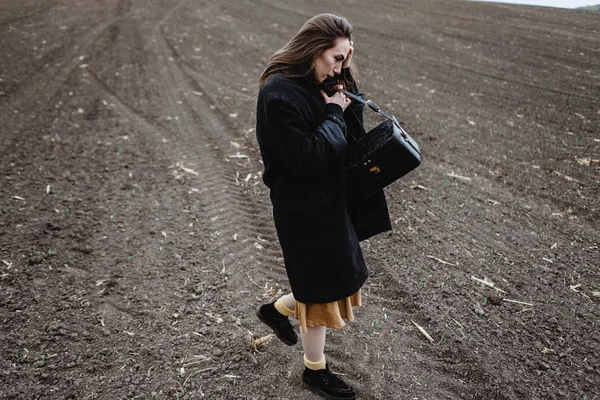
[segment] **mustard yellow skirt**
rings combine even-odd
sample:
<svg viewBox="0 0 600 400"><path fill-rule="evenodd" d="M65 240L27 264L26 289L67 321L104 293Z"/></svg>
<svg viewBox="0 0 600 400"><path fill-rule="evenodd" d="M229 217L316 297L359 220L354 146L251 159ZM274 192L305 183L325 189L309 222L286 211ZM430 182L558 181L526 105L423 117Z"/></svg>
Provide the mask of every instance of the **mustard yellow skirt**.
<svg viewBox="0 0 600 400"><path fill-rule="evenodd" d="M344 299L333 302L320 304L307 304L296 301L294 316L298 319L300 327L303 333L306 333L308 327L326 326L331 328L338 329L345 326L344 318L349 321L354 321L354 316L352 307L357 306L361 306L362 302L360 290L352 295Z"/></svg>

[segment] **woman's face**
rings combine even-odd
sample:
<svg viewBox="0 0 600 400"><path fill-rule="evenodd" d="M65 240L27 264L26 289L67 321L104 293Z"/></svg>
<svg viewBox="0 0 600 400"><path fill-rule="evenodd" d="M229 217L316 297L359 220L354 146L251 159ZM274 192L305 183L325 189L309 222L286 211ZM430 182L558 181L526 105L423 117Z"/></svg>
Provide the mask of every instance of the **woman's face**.
<svg viewBox="0 0 600 400"><path fill-rule="evenodd" d="M328 78L332 78L341 72L342 64L349 52L350 48L350 39L343 37L337 38L333 47L326 50L315 60L315 72L317 80L320 83Z"/></svg>

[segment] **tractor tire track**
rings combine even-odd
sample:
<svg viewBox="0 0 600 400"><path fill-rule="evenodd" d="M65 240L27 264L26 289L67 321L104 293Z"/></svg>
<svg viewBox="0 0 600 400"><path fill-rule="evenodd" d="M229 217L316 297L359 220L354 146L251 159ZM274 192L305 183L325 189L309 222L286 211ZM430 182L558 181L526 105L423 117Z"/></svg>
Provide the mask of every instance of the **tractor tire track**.
<svg viewBox="0 0 600 400"><path fill-rule="evenodd" d="M175 122L177 139L182 141L188 149L185 158L191 167L199 172L199 179L190 179L190 184L200 189L204 200L203 205L207 220L208 230L214 237L213 247L220 250L225 268L234 270L246 268L249 259L260 260L261 264L270 264L277 265L280 253L276 246L268 246L266 241L257 238L275 238L274 227L259 223L259 216L267 211L264 206L245 193L242 187L234 185L236 174L244 176L259 167L250 168L251 162L239 167L232 162L231 153L225 149L231 148L230 143L236 140L236 128L227 117L225 112L216 106L217 102L212 95L214 87L209 87L203 78L193 79L186 71L175 48L169 42L160 23L153 36L157 54L161 56L164 62L164 72L160 83L169 112L177 117ZM186 2L180 2L167 12L161 23L166 21ZM193 91L205 93L202 97L182 95ZM241 274L232 277L232 280L246 280L245 276ZM283 280L286 276L282 270L279 277ZM241 282L240 287L249 285Z"/></svg>

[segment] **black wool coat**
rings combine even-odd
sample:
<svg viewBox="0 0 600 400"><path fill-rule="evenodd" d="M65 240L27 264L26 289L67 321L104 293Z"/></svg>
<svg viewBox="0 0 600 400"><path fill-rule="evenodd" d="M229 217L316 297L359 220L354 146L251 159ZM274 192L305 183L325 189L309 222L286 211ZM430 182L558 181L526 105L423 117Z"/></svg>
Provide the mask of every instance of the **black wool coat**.
<svg viewBox="0 0 600 400"><path fill-rule="evenodd" d="M358 241L391 229L387 206L383 192L364 199L356 197L346 186L344 160L347 148L364 134L362 104L353 102L344 112L338 104L326 104L317 84L305 78L292 78L276 75L269 78L260 89L257 104L257 121L256 132L265 168L263 179L270 190L275 226L283 253L286 270L295 299L304 303L324 303L340 300L358 291L367 279L368 273ZM361 94L353 83L350 91ZM352 82L348 69L342 72Z"/></svg>

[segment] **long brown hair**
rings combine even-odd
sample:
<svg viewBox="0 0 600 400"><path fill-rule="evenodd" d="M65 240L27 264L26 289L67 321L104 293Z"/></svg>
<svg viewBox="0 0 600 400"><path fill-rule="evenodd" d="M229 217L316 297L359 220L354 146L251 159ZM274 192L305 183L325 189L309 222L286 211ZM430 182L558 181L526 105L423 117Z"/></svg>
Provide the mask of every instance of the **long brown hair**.
<svg viewBox="0 0 600 400"><path fill-rule="evenodd" d="M259 80L260 88L268 78L276 74L281 74L288 77L310 77L315 75L314 62L323 52L334 46L337 38L342 37L352 40L352 27L346 18L327 13L317 15L308 20L296 34L291 38L289 42L272 56ZM353 59L350 63L351 73L356 81L359 77Z"/></svg>

